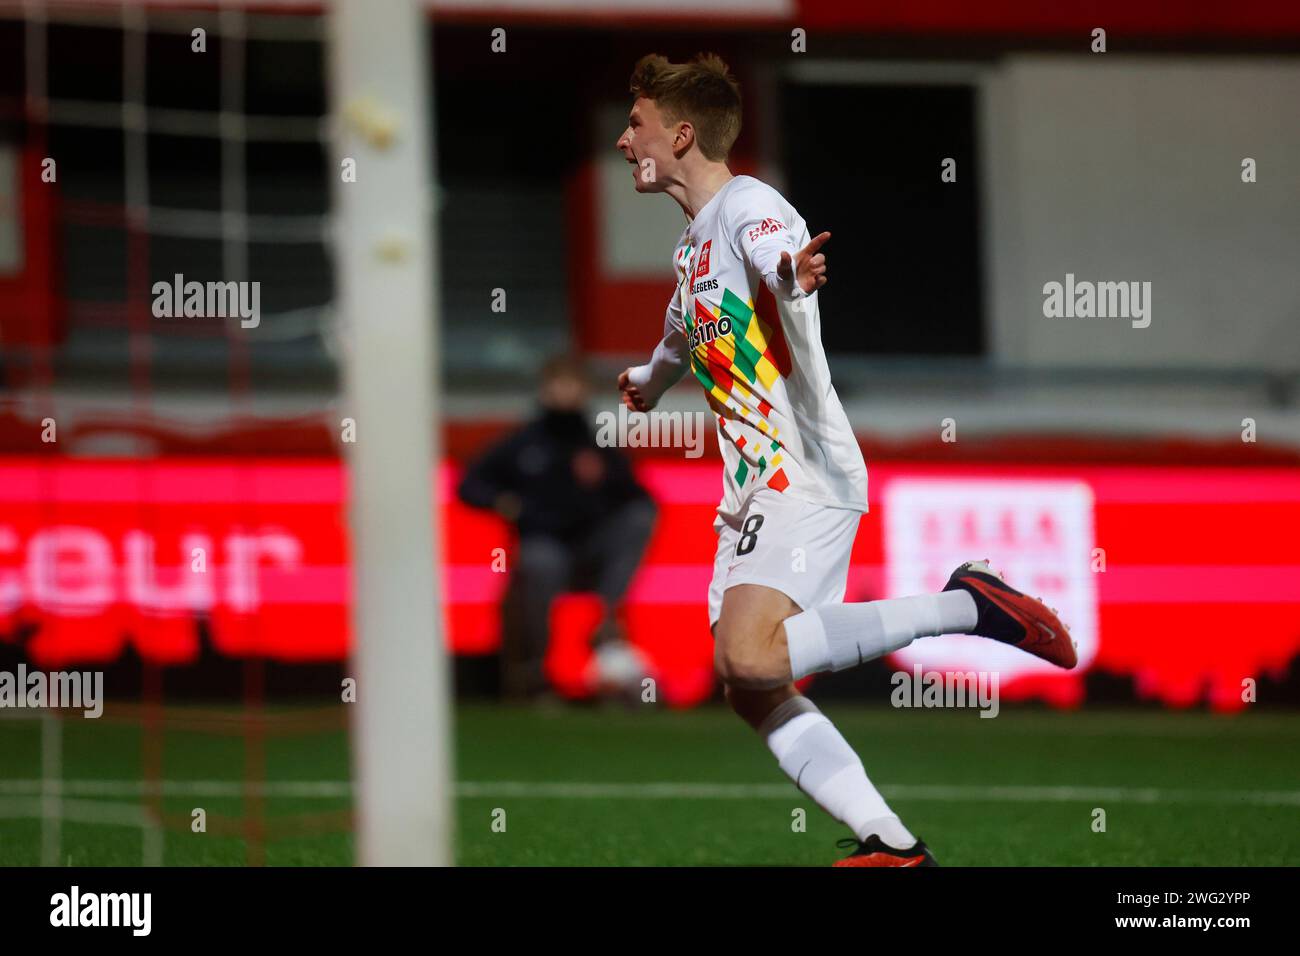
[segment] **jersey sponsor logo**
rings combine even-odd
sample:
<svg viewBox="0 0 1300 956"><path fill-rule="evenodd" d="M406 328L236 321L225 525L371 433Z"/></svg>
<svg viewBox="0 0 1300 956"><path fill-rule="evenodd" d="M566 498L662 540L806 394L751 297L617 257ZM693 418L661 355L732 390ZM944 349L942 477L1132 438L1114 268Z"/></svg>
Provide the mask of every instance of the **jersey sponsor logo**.
<svg viewBox="0 0 1300 956"><path fill-rule="evenodd" d="M710 267L710 256L712 240L708 240L701 247L695 274L695 278L702 278L708 274Z"/></svg>
<svg viewBox="0 0 1300 956"><path fill-rule="evenodd" d="M710 269L710 257L712 240L707 240L698 250L689 245L683 258L685 272L689 283L693 283L698 279L707 275Z"/></svg>
<svg viewBox="0 0 1300 956"><path fill-rule="evenodd" d="M706 291L715 291L718 287L718 280L714 279L709 279L703 281L697 282L692 286L690 291L691 295L697 295Z"/></svg>
<svg viewBox="0 0 1300 956"><path fill-rule="evenodd" d="M698 321L688 334L688 347L693 350L703 344L707 344L719 337L729 334L732 330L732 318L725 314L719 318L703 318Z"/></svg>
<svg viewBox="0 0 1300 956"><path fill-rule="evenodd" d="M784 224L773 218L766 218L757 226L749 230L747 234L750 241L754 241L764 236L769 235L786 228Z"/></svg>

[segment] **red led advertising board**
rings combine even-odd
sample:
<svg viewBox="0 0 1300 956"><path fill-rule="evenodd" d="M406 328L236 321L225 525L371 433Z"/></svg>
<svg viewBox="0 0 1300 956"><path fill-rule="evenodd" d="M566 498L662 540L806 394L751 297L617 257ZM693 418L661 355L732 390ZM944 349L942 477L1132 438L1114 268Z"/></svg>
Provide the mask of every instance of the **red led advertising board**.
<svg viewBox="0 0 1300 956"><path fill-rule="evenodd" d="M1082 701L1082 674L1095 670L1130 677L1141 697L1181 706L1207 697L1218 710L1240 707L1242 679L1281 674L1300 650L1300 468L938 466L872 462L869 513L860 524L846 600L857 601L937 589L960 560L987 557L1014 582L1059 607L1079 643L1081 666L1068 674L980 638L948 637L920 640L890 661L901 668L998 670L1004 700L1032 697L1067 707ZM344 468L333 460L55 460L0 459L0 640L10 640L26 624L26 655L43 667L114 660L132 642L142 658L181 665L199 653L196 616L208 617L216 651L234 658L255 653L284 661L341 660L349 648L349 581ZM714 692L705 600L715 542L710 523L721 485L716 462L644 462L637 471L660 505L658 528L628 600L629 636L652 661L662 701L685 707ZM442 504L443 592L449 647L458 654L492 654L499 642L497 605L508 573L512 534L497 518L468 509L453 499L456 468L448 464L430 484ZM586 642L600 611L592 598L576 595L556 602L549 669L562 690L580 693L588 654Z"/></svg>

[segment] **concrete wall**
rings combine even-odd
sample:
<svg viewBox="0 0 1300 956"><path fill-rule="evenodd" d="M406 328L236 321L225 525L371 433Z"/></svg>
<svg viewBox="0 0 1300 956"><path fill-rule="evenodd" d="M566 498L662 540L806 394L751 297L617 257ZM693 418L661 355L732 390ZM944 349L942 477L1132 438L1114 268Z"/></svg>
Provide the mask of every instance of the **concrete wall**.
<svg viewBox="0 0 1300 956"><path fill-rule="evenodd" d="M1130 57L1110 53L1084 56L1021 56L1005 61L988 75L982 105L990 326L993 355L1015 364L1299 369L1300 365L1300 60ZM1043 283L1064 280L1068 272L1078 280L1149 281L1152 285L1151 325L1139 330L1123 319L1045 318ZM1257 183L1241 182L1244 157L1257 160Z"/></svg>

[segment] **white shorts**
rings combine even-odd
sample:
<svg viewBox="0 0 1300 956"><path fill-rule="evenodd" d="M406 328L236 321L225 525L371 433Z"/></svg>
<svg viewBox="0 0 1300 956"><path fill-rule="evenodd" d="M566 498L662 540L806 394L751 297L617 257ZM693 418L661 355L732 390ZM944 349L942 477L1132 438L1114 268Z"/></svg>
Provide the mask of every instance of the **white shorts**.
<svg viewBox="0 0 1300 956"><path fill-rule="evenodd" d="M718 516L713 524L718 541L708 598L710 627L719 620L724 592L736 584L756 584L782 591L803 610L843 601L852 549L862 512L810 503L763 487L750 496L738 520Z"/></svg>

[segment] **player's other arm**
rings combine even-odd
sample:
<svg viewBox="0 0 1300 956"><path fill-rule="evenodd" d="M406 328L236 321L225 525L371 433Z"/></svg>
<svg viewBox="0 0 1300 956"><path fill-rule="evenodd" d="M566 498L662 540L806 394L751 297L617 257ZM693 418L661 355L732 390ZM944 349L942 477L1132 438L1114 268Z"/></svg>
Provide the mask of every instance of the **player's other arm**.
<svg viewBox="0 0 1300 956"><path fill-rule="evenodd" d="M792 234L782 220L775 206L760 202L748 205L734 217L734 240L736 248L754 270L759 274L773 295L789 300L805 297L826 284L826 260L820 249L831 236L829 232L820 233L802 248L797 247Z"/></svg>
<svg viewBox="0 0 1300 956"><path fill-rule="evenodd" d="M665 317L664 335L647 364L626 369L619 375L618 382L623 402L630 410L644 412L653 409L664 392L683 377L689 363L689 351L680 312L671 305Z"/></svg>

